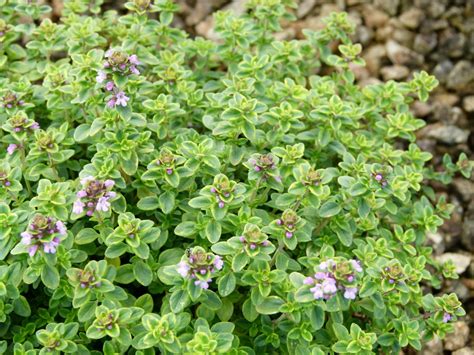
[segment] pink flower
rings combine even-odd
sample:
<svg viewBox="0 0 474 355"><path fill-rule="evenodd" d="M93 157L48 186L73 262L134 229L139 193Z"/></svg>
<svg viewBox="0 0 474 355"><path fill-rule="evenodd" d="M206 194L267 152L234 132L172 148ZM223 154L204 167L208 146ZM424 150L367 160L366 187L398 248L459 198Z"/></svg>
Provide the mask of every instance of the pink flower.
<svg viewBox="0 0 474 355"><path fill-rule="evenodd" d="M201 287L203 289L208 289L209 286L208 282L209 284L212 280L210 279L205 281L203 280L197 280L193 283L197 286Z"/></svg>
<svg viewBox="0 0 474 355"><path fill-rule="evenodd" d="M85 190L81 190L77 192L76 196L80 198L86 197L87 196L87 192Z"/></svg>
<svg viewBox="0 0 474 355"><path fill-rule="evenodd" d="M115 97L112 97L107 103L107 107L110 108L114 108L116 104L116 100Z"/></svg>
<svg viewBox="0 0 474 355"><path fill-rule="evenodd" d="M130 66L130 68L129 68L131 72L132 73L136 75L139 75L140 73L138 69L134 66L132 66L134 65Z"/></svg>
<svg viewBox="0 0 474 355"><path fill-rule="evenodd" d="M323 298L324 294L320 284L318 284L309 290L312 292L315 299L319 299Z"/></svg>
<svg viewBox="0 0 474 355"><path fill-rule="evenodd" d="M99 71L96 77L97 84L98 83L102 83L107 77L106 73L105 72L101 70L102 71Z"/></svg>
<svg viewBox="0 0 474 355"><path fill-rule="evenodd" d="M114 88L115 87L114 82L110 81L106 83L105 88L108 91L112 91Z"/></svg>
<svg viewBox="0 0 474 355"><path fill-rule="evenodd" d="M33 257L37 251L39 246L36 243L35 245L31 245L28 249L28 253L30 257Z"/></svg>
<svg viewBox="0 0 474 355"><path fill-rule="evenodd" d="M74 203L73 208L73 213L78 214L79 214L83 213L85 204L81 201L80 200L76 200Z"/></svg>
<svg viewBox="0 0 474 355"><path fill-rule="evenodd" d="M356 298L357 293L358 289L355 287L353 288L346 288L344 294L344 298L352 300Z"/></svg>
<svg viewBox="0 0 474 355"><path fill-rule="evenodd" d="M136 55L134 54L132 55L130 55L128 59L131 64L133 65L137 65L141 64L138 59Z"/></svg>
<svg viewBox="0 0 474 355"><path fill-rule="evenodd" d="M57 221L56 223L56 227L59 233L59 234L64 235L68 234L67 233L67 228L66 228L64 223L61 221Z"/></svg>
<svg viewBox="0 0 474 355"><path fill-rule="evenodd" d="M112 180L109 179L104 182L104 186L108 188L109 187L110 187L114 186L115 182Z"/></svg>
<svg viewBox="0 0 474 355"><path fill-rule="evenodd" d="M355 260L352 260L350 261L355 271L360 272L364 271L363 270L361 266L359 261Z"/></svg>
<svg viewBox="0 0 474 355"><path fill-rule="evenodd" d="M337 292L336 280L331 278L327 278L324 282L323 280L322 286L324 293L328 294L332 294Z"/></svg>
<svg viewBox="0 0 474 355"><path fill-rule="evenodd" d="M443 322L445 323L449 322L452 318L451 314L445 312L443 316Z"/></svg>
<svg viewBox="0 0 474 355"><path fill-rule="evenodd" d="M7 148L7 153L10 155L12 155L18 147L16 144L9 144L9 146Z"/></svg>
<svg viewBox="0 0 474 355"><path fill-rule="evenodd" d="M311 277L306 277L303 282L303 284L307 285L311 285L314 284L314 279Z"/></svg>
<svg viewBox="0 0 474 355"><path fill-rule="evenodd" d="M35 122L33 122L33 123L30 127L31 129L36 130L40 128L40 127L39 123Z"/></svg>
<svg viewBox="0 0 474 355"><path fill-rule="evenodd" d="M129 96L128 98L122 90L121 92L117 93L116 96L116 105L120 105L124 107L127 106L127 102L129 101Z"/></svg>
<svg viewBox="0 0 474 355"><path fill-rule="evenodd" d="M56 248L59 244L59 238L54 238L52 241L44 244L43 247L45 253L52 253L50 254L56 253Z"/></svg>
<svg viewBox="0 0 474 355"><path fill-rule="evenodd" d="M186 262L182 261L178 264L178 268L177 270L180 275L184 278L184 277L188 276L188 275L190 268L190 267Z"/></svg>
<svg viewBox="0 0 474 355"><path fill-rule="evenodd" d="M105 212L109 210L110 206L110 204L107 197L100 197L97 203L95 208L97 211L101 211Z"/></svg>
<svg viewBox="0 0 474 355"><path fill-rule="evenodd" d="M22 238L22 240L21 242L26 245L27 245L31 244L31 240L33 236L28 232L25 231L20 234Z"/></svg>
<svg viewBox="0 0 474 355"><path fill-rule="evenodd" d="M112 191L108 191L110 192L107 192L103 195L109 199L117 197L116 196L116 192Z"/></svg>
<svg viewBox="0 0 474 355"><path fill-rule="evenodd" d="M215 266L217 270L221 270L223 268L224 262L220 256L216 255L214 259L214 266Z"/></svg>

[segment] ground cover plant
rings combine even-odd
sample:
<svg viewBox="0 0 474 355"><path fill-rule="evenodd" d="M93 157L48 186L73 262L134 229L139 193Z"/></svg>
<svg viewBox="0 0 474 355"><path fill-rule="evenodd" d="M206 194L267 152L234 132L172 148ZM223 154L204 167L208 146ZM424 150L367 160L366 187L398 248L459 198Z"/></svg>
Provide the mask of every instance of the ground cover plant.
<svg viewBox="0 0 474 355"><path fill-rule="evenodd" d="M444 278L457 278L453 263L437 264L425 242L427 232L435 232L454 208L425 182L449 183L456 173L469 178L473 165L465 155L444 158L444 171L434 171L429 164L431 156L417 146L414 132L425 124L408 110L414 99L425 100L438 81L424 72L414 72L411 80L358 87L351 66L362 65L361 46L350 41L354 27L343 12L330 14L322 31L305 31L306 40L276 40L281 21L291 21L293 0L249 0L243 17L222 11L214 16L219 42L193 38L171 25L178 6L167 0L128 2L123 13L101 10L101 1L67 0L60 20L53 22L47 17L49 6L29 2L0 0L0 137L3 149L0 172L0 351L14 354L59 353L214 354L256 354L397 353L403 348L419 349L424 341L452 332L452 322L465 313L455 294L439 294Z"/></svg>

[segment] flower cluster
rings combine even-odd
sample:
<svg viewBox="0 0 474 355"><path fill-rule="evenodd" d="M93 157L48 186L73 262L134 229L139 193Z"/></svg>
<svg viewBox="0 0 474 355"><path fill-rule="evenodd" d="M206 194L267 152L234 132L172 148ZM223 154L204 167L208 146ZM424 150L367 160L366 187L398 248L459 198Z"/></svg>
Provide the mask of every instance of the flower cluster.
<svg viewBox="0 0 474 355"><path fill-rule="evenodd" d="M271 154L256 154L251 157L248 162L255 172L261 174L262 179L265 180L269 178L269 177L273 177L277 182L281 182L281 177L278 172L277 166L278 162L278 158Z"/></svg>
<svg viewBox="0 0 474 355"><path fill-rule="evenodd" d="M194 281L194 285L198 286L204 289L208 288L214 274L223 268L224 263L221 257L205 251L204 248L196 247L189 251L185 259L178 264L178 273L184 278L190 278Z"/></svg>
<svg viewBox="0 0 474 355"><path fill-rule="evenodd" d="M396 261L390 264L390 265L383 268L382 275L383 280L391 285L395 285L397 282L401 282L405 277L403 267Z"/></svg>
<svg viewBox="0 0 474 355"><path fill-rule="evenodd" d="M293 210L285 210L282 215L281 218L276 220L276 224L280 226L284 231L285 235L285 237L289 239L293 237L294 234L301 219Z"/></svg>
<svg viewBox="0 0 474 355"><path fill-rule="evenodd" d="M8 121L8 128L12 127L11 128L12 132L18 133L26 131L31 131L29 132L36 130L40 128L39 124L33 120L29 119L27 115L22 111L19 111L11 117Z"/></svg>
<svg viewBox="0 0 474 355"><path fill-rule="evenodd" d="M167 174L170 175L173 173L176 157L172 152L166 149L163 149L160 154L159 158L156 161L156 165L164 167Z"/></svg>
<svg viewBox="0 0 474 355"><path fill-rule="evenodd" d="M312 277L308 277L304 280L304 284L312 286L310 289L315 299L329 299L335 295L338 290L342 291L344 298L352 300L356 298L358 290L356 279L357 278L357 274L362 272L362 268L359 261L353 260L338 260L330 259L320 263L317 268L318 270Z"/></svg>
<svg viewBox="0 0 474 355"><path fill-rule="evenodd" d="M8 187L11 186L11 182L8 178L8 176L6 172L0 171L0 188L6 186L4 187Z"/></svg>
<svg viewBox="0 0 474 355"><path fill-rule="evenodd" d="M100 70L97 75L96 80L99 83L106 81L105 87L106 91L113 92L113 95L107 100L107 107L112 108L119 106L126 107L129 100L124 91L118 88L112 79L108 77L115 73L124 76L133 74L138 75L140 73L137 67L140 63L136 55L131 55L129 56L123 52L110 49L105 53L106 61L103 66L104 70Z"/></svg>
<svg viewBox="0 0 474 355"><path fill-rule="evenodd" d="M37 214L32 219L26 231L21 233L22 243L28 246L28 252L30 256L34 256L38 250L42 249L46 253L55 253L57 247L60 243L60 236L64 236L67 234L67 230L63 222L51 217L47 217L41 214Z"/></svg>
<svg viewBox="0 0 474 355"><path fill-rule="evenodd" d="M25 104L24 100L19 99L17 95L13 93L9 92L11 93L8 93L2 97L2 107L10 109L14 107L22 106Z"/></svg>
<svg viewBox="0 0 474 355"><path fill-rule="evenodd" d="M84 289L87 288L91 288L98 287L102 286L100 281L97 277L94 272L86 269L86 270L79 271L78 274L79 287Z"/></svg>
<svg viewBox="0 0 474 355"><path fill-rule="evenodd" d="M266 247L270 246L270 242L267 240L268 236L260 230L258 226L251 224L247 224L244 229L243 235L238 238L243 245L243 250L252 255L256 253L259 247Z"/></svg>
<svg viewBox="0 0 474 355"><path fill-rule="evenodd" d="M374 173L373 174L373 178L383 187L387 186L388 184L388 182L382 173L378 172Z"/></svg>
<svg viewBox="0 0 474 355"><path fill-rule="evenodd" d="M77 198L73 206L73 213L78 214L82 214L85 210L87 216L92 216L95 211L100 211L107 212L110 208L110 204L109 200L115 198L116 193L110 190L115 184L113 180L107 180L103 181L95 179L91 176L88 176L80 180L83 189L76 193Z"/></svg>
<svg viewBox="0 0 474 355"><path fill-rule="evenodd" d="M210 188L210 192L215 195L218 203L218 208L224 208L226 203L228 203L232 200L232 196L231 196L234 192L234 190L236 183L230 180L223 174L220 174L214 178L214 184Z"/></svg>

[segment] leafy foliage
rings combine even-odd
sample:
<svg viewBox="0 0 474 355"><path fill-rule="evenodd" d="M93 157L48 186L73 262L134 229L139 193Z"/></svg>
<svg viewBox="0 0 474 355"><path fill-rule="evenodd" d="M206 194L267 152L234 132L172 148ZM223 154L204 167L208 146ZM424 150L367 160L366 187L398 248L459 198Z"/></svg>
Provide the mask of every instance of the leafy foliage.
<svg viewBox="0 0 474 355"><path fill-rule="evenodd" d="M406 83L388 82L359 88L350 67L365 64L360 57L361 46L349 40L354 27L344 13L331 13L321 31L305 31L305 40L276 40L281 20L290 21L293 0L249 0L244 16L223 12L215 13L215 30L221 40L192 39L171 24L178 7L169 0L136 0L125 4L126 14L101 9L102 0L67 0L58 23L44 17L52 10L35 2L0 0L0 139L3 150L0 169L0 352L20 354L69 353L204 354L254 354L397 353L406 346L416 349L436 334L442 336L452 331L452 321L465 314L455 294L434 296L429 288L440 289L444 277L457 277L451 264L440 265L431 258L431 249L424 245L427 232L434 233L454 208L425 183L429 179L448 184L457 172L469 178L474 164L462 154L455 164L449 156L444 157L445 171L435 171L427 165L432 156L416 146L415 131L425 124L408 110L415 97L425 100L438 81L422 71Z"/></svg>

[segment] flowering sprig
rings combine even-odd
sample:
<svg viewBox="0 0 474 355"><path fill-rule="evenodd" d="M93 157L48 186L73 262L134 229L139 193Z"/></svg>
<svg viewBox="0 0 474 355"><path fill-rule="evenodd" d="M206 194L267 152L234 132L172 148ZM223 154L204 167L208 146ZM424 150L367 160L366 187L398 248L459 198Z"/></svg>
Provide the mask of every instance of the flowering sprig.
<svg viewBox="0 0 474 355"><path fill-rule="evenodd" d="M312 276L305 278L304 284L311 286L310 290L316 300L323 299L327 300L334 296L339 291L343 292L343 297L347 299L352 300L356 298L358 290L357 278L362 271L363 271L359 261L355 260L346 260L338 258L339 259L331 259L321 262L317 267L316 273Z"/></svg>
<svg viewBox="0 0 474 355"><path fill-rule="evenodd" d="M60 244L61 238L67 235L67 229L64 223L54 218L45 216L41 214L37 214L33 218L25 231L21 233L22 243L28 247L28 253L31 257L35 255L38 250L53 254L56 253L57 246Z"/></svg>
<svg viewBox="0 0 474 355"><path fill-rule="evenodd" d="M1 106L7 109L12 109L18 107L24 106L25 104L24 100L18 98L18 95L12 92L7 92L2 98L1 102Z"/></svg>
<svg viewBox="0 0 474 355"><path fill-rule="evenodd" d="M281 184L281 178L278 167L279 158L274 155L270 153L268 154L253 154L249 159L245 165L249 168L249 180L255 180L260 179L265 182L272 185L277 185L274 187L279 187L279 184Z"/></svg>
<svg viewBox="0 0 474 355"><path fill-rule="evenodd" d="M223 174L217 174L215 177L212 185L205 186L199 193L200 196L194 198L189 201L189 205L192 207L210 211L212 215L215 219L220 220L224 217L229 209L234 209L240 206L245 197L246 187L242 184L229 179L228 177Z"/></svg>
<svg viewBox="0 0 474 355"><path fill-rule="evenodd" d="M116 73L125 76L133 74L138 75L141 73L136 67L141 64L138 58L135 54L129 56L125 53L119 50L109 49L105 54L106 60L103 65L104 70L99 71L96 79L98 83L102 83L107 79L109 74Z"/></svg>
<svg viewBox="0 0 474 355"><path fill-rule="evenodd" d="M104 181L98 180L91 176L88 176L81 179L82 189L76 193L77 198L73 206L73 214L80 215L84 213L89 217L93 215L95 211L99 212L107 212L110 208L110 200L116 197L116 193L111 190L115 183L113 180L106 180Z"/></svg>
<svg viewBox="0 0 474 355"><path fill-rule="evenodd" d="M18 111L9 118L7 122L3 125L3 129L9 132L14 133L30 133L35 130L39 129L40 127L39 123L29 118L27 114L23 111Z"/></svg>
<svg viewBox="0 0 474 355"><path fill-rule="evenodd" d="M177 266L177 271L183 278L192 280L194 285L204 289L208 289L209 284L216 273L224 267L224 260L218 255L206 252L202 247L195 247L186 254Z"/></svg>

